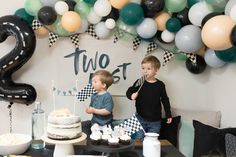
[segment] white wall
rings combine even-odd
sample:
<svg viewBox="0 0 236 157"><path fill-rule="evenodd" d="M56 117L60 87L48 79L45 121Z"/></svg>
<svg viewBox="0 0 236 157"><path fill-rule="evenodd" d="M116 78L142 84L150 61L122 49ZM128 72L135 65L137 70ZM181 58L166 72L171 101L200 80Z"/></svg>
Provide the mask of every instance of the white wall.
<svg viewBox="0 0 236 157"><path fill-rule="evenodd" d="M234 114L236 107L236 98L234 94L236 87L236 64L229 64L219 69L215 69L208 67L204 73L197 75L189 73L185 67L185 63L177 60L173 60L166 66L161 68L160 72L157 77L165 82L172 106L180 108L196 110L220 110L222 113L222 127L231 126L236 126L236 120ZM73 62L69 59L65 59L64 56L73 52L74 48L69 39L58 40L56 44L52 48L48 48L48 37L41 39L37 39L37 46L33 56L23 67L14 74L14 81L28 83L35 87L38 95L37 100L42 102L44 110L48 113L52 111L53 107L52 102L51 80L55 80L56 84L60 88L64 89L73 87L77 78L79 83L78 88L82 88L87 82L85 74L74 75L73 66ZM135 80L140 74L139 66L140 60L144 54L147 45L142 44L136 52L132 51L131 43L128 44L125 40L113 45L112 39L104 41L98 41L88 36L83 36L80 41L82 48L86 49L89 53L93 53L98 50L103 51L110 55L112 60L109 71L113 69L118 65L117 60L124 60L133 57L137 61L132 61L132 68L127 70L127 80L117 85L113 85L111 91L114 95L115 107L114 114L116 118L129 117L135 110L133 103L124 96L126 86ZM33 105L27 106L20 104L14 104L12 108L13 112L13 132L31 133L31 113L33 109ZM18 9L23 7L23 1L15 0L11 0L1 4L0 9L0 16L12 14ZM7 106L8 102L4 101L0 101L0 117L1 121L0 134L8 132L9 128L9 119ZM10 51L14 46L15 40L11 38L0 44L0 57ZM70 107L73 111L73 105L74 101L73 97L64 97L56 96L56 105ZM84 119L88 119L91 117L85 113L82 103L78 103L76 107L76 114L78 114ZM163 51L159 50L152 53L162 60ZM83 103L88 104L89 100Z"/></svg>

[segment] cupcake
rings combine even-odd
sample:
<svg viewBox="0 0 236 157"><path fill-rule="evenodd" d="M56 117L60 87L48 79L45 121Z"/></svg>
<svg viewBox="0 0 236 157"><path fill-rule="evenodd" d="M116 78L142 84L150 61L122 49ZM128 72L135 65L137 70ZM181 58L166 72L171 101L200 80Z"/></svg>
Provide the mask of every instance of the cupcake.
<svg viewBox="0 0 236 157"><path fill-rule="evenodd" d="M108 145L108 141L111 137L111 135L107 134L103 134L101 137L101 143L105 145Z"/></svg>
<svg viewBox="0 0 236 157"><path fill-rule="evenodd" d="M130 144L131 140L131 137L129 135L125 134L121 136L120 137L120 143L126 145Z"/></svg>
<svg viewBox="0 0 236 157"><path fill-rule="evenodd" d="M118 147L119 145L119 138L115 137L112 137L108 139L108 145L112 147Z"/></svg>
<svg viewBox="0 0 236 157"><path fill-rule="evenodd" d="M99 145L101 142L101 133L99 132L93 132L90 136L90 138L91 144L95 145Z"/></svg>

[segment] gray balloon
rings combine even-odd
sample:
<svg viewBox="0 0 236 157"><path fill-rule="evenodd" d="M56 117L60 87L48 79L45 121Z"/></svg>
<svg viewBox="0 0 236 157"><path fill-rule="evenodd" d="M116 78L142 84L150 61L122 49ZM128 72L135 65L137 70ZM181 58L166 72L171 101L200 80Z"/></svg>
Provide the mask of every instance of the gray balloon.
<svg viewBox="0 0 236 157"><path fill-rule="evenodd" d="M201 30L198 26L192 25L187 25L183 27L177 32L177 33L175 37L175 43L178 49L186 53L196 53L203 45L201 37Z"/></svg>
<svg viewBox="0 0 236 157"><path fill-rule="evenodd" d="M211 67L216 68L223 67L221 66L225 65L225 62L224 62L217 57L214 50L212 49L208 49L205 54L204 57L205 61L207 64L208 65Z"/></svg>
<svg viewBox="0 0 236 157"><path fill-rule="evenodd" d="M229 0L226 5L225 8L225 15L230 15L230 12L233 6L236 5L236 0Z"/></svg>

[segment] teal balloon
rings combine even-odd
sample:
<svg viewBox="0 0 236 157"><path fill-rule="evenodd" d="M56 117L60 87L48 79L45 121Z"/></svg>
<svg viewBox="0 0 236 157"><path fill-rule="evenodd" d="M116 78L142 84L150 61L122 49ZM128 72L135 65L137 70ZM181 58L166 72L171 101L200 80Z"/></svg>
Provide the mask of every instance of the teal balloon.
<svg viewBox="0 0 236 157"><path fill-rule="evenodd" d="M120 16L123 22L128 25L135 25L139 24L143 21L144 17L144 13L142 8L139 4L135 3L129 3L127 4L122 8L120 12Z"/></svg>
<svg viewBox="0 0 236 157"><path fill-rule="evenodd" d="M81 2L77 2L74 8L74 9L78 14L79 12L79 15L83 17L87 17L88 13L89 15L90 10L90 6L86 3L83 1L79 1Z"/></svg>
<svg viewBox="0 0 236 157"><path fill-rule="evenodd" d="M96 1L97 0L83 0L83 1L91 6L93 6Z"/></svg>
<svg viewBox="0 0 236 157"><path fill-rule="evenodd" d="M205 0L207 4L211 6L214 12L224 12L225 11L225 7L228 1L229 0Z"/></svg>
<svg viewBox="0 0 236 157"><path fill-rule="evenodd" d="M166 25L166 29L171 32L176 32L180 30L181 28L181 23L179 19L175 18L171 18L167 20Z"/></svg>
<svg viewBox="0 0 236 157"><path fill-rule="evenodd" d="M219 51L215 50L215 53L217 57L221 60L225 62L229 62L233 63L231 62L236 62L236 47L232 47L230 48L225 50Z"/></svg>
<svg viewBox="0 0 236 157"><path fill-rule="evenodd" d="M41 0L25 0L24 5L24 7L27 13L32 16L37 16L38 12L42 7L43 6L41 2L39 1Z"/></svg>
<svg viewBox="0 0 236 157"><path fill-rule="evenodd" d="M190 9L195 3L197 3L202 1L204 0L187 0L187 4Z"/></svg>
<svg viewBox="0 0 236 157"><path fill-rule="evenodd" d="M186 6L187 4L187 0L165 0L165 6L168 11L171 12L175 13L178 12L182 11Z"/></svg>
<svg viewBox="0 0 236 157"><path fill-rule="evenodd" d="M30 25L31 25L34 18L34 16L29 15L24 8L21 8L17 10L16 11L14 14L15 15L22 18L23 19Z"/></svg>

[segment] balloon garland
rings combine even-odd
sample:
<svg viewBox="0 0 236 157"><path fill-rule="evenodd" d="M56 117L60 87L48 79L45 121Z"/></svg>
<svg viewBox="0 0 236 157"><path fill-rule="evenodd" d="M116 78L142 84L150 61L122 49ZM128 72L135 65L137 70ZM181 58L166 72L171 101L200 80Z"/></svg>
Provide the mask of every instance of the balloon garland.
<svg viewBox="0 0 236 157"><path fill-rule="evenodd" d="M236 44L236 30L235 26L236 20L236 4L235 0L217 0L217 2L213 0L49 0L25 0L24 8L19 9L15 14L21 17L31 24L35 31L36 35L41 37L49 34L49 46L52 46L60 37L69 37L78 49L80 34L85 33L89 34L97 39L102 39L109 38L112 33L114 37L113 42L115 43L126 36L133 42L133 50L136 50L142 42L148 42L147 54L152 53L157 47L164 49L164 66L175 56L185 55L187 57L179 57L186 60L186 67L191 73L196 74L202 73L204 70L197 72L187 67L188 63L187 58L201 69L205 69L205 62L209 67L218 68L222 66L226 63L236 62L233 56L236 56L235 48ZM171 49L167 49L163 44L171 44L175 46ZM33 16L35 22L30 23ZM198 59L200 57L203 59Z"/></svg>

